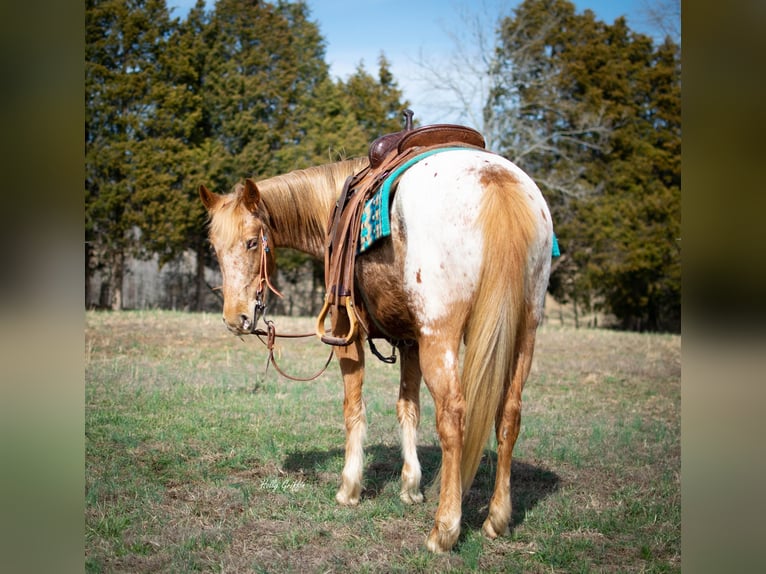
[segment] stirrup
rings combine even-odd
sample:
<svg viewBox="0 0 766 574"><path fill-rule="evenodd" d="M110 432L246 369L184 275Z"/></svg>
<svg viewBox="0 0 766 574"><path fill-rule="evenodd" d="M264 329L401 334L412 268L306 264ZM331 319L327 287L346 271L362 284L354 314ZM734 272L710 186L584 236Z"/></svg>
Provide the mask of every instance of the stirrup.
<svg viewBox="0 0 766 574"><path fill-rule="evenodd" d="M325 324L326 317L330 309L334 304L332 300L334 298L332 294L328 293L325 299L324 305L317 318L316 330L316 334L323 343L334 346L348 346L353 340L356 335L357 325L356 314L351 296L341 296L336 306L345 308L349 321L349 329L347 335L339 337L325 331Z"/></svg>

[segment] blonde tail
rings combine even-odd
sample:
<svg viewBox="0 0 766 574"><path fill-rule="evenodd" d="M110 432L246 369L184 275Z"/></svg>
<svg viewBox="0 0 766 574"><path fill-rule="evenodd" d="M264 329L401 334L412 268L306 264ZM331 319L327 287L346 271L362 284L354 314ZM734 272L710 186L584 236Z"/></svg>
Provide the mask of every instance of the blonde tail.
<svg viewBox="0 0 766 574"><path fill-rule="evenodd" d="M524 326L526 318L526 281L528 252L535 224L520 184L513 174L499 167L492 167L482 170L482 183L485 189L480 216L484 241L482 265L476 296L466 330L466 347L461 384L466 403L465 427L461 466L462 489L465 496L474 478L498 410L502 405L505 390L510 383L517 354L517 335Z"/></svg>

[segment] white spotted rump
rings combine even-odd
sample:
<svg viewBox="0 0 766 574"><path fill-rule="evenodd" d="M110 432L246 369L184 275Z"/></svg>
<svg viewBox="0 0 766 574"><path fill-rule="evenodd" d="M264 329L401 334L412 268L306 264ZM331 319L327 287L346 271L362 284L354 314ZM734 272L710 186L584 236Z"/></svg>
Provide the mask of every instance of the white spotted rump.
<svg viewBox="0 0 766 574"><path fill-rule="evenodd" d="M537 186L522 170L501 156L477 150L455 150L435 154L416 164L404 173L399 182L392 209L392 218L406 221L407 248L404 271L404 284L425 318L423 328L427 331L429 323L447 314L454 304L471 299L475 293L482 263L483 241L479 220L482 196L484 191L481 181L482 166L498 166L509 171L522 185L531 210L540 215L539 241L545 243L550 227L550 217L547 206ZM543 251L546 245L536 245L538 251ZM535 257L530 253L530 265Z"/></svg>

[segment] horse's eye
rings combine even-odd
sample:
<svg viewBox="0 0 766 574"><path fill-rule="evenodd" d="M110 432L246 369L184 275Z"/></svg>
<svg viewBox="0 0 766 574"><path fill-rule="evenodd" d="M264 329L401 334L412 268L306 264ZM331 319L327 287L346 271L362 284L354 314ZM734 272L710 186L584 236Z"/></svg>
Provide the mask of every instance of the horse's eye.
<svg viewBox="0 0 766 574"><path fill-rule="evenodd" d="M246 241L246 248L249 250L257 248L258 246L259 239L257 238L252 238Z"/></svg>

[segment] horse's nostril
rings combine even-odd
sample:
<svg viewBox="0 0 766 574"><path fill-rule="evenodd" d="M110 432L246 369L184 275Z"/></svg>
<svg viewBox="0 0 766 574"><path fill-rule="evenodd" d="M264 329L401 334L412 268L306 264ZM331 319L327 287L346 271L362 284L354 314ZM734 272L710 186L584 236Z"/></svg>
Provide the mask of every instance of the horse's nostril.
<svg viewBox="0 0 766 574"><path fill-rule="evenodd" d="M246 315L242 314L241 316L240 314L240 324L243 329L248 330L250 327L251 322L249 317Z"/></svg>

